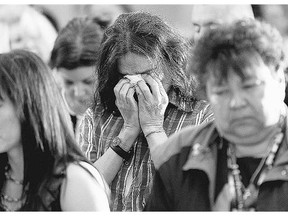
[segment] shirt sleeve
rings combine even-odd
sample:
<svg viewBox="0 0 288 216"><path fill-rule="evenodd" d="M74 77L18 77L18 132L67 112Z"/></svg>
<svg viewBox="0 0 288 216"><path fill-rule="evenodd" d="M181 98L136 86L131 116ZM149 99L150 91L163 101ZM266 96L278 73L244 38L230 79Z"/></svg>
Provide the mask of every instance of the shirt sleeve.
<svg viewBox="0 0 288 216"><path fill-rule="evenodd" d="M86 112L79 125L79 130L78 143L80 147L80 148L89 161L90 161L93 163L96 161L97 157L97 151L95 142L94 129L94 120L93 113L91 109L88 109Z"/></svg>
<svg viewBox="0 0 288 216"><path fill-rule="evenodd" d="M200 122L203 123L204 123L214 120L214 114L211 108L210 104L208 104L203 110L202 120L201 118Z"/></svg>

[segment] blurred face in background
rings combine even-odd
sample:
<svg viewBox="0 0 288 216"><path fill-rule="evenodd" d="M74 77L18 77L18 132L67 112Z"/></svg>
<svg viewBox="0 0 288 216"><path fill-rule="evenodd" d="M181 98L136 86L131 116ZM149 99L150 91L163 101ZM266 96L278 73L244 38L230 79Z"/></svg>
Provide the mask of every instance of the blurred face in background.
<svg viewBox="0 0 288 216"><path fill-rule="evenodd" d="M218 25L227 24L243 18L254 18L252 10L251 5L194 5L192 11L191 18L193 37L194 44L195 42L196 44L200 37L204 34L207 29L215 29Z"/></svg>
<svg viewBox="0 0 288 216"><path fill-rule="evenodd" d="M82 115L91 104L93 97L96 82L95 73L95 66L88 66L86 67L80 67L70 70L63 68L59 68L57 71L57 76L61 83L63 93L66 101L69 108L73 113L72 114Z"/></svg>
<svg viewBox="0 0 288 216"><path fill-rule="evenodd" d="M87 16L98 18L105 21L111 21L111 24L115 21L120 14L124 13L124 12L120 5L108 4L109 5L101 4L96 4L94 5L88 5L84 7L84 14Z"/></svg>
<svg viewBox="0 0 288 216"><path fill-rule="evenodd" d="M37 11L30 7L26 5L5 5L0 7L0 21L7 26L6 30L9 41L9 50L19 49L23 49L31 51L35 53L47 64L50 58L50 53L57 35L56 31L50 22L41 14Z"/></svg>
<svg viewBox="0 0 288 216"><path fill-rule="evenodd" d="M10 28L10 41L11 49L23 49L31 51L37 54L41 57L43 57L44 53L44 52L41 47L44 44L41 44L41 36L39 30L34 26L36 25L29 24L29 19L32 23L32 21L28 16L24 15L23 15L21 19L17 22L11 25Z"/></svg>

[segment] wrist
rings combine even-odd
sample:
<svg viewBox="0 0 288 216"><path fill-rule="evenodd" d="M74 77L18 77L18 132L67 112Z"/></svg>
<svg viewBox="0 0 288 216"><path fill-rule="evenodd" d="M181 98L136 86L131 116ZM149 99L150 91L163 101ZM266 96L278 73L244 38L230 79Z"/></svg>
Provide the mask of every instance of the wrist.
<svg viewBox="0 0 288 216"><path fill-rule="evenodd" d="M150 130L148 132L148 130L144 132L143 131L145 138L147 138L153 134L165 133L166 134L164 129L162 128L157 128Z"/></svg>
<svg viewBox="0 0 288 216"><path fill-rule="evenodd" d="M132 157L133 153L133 149L131 148L128 149L121 147L122 141L117 135L113 140L111 145L110 146L110 147L112 150L126 161L127 161Z"/></svg>
<svg viewBox="0 0 288 216"><path fill-rule="evenodd" d="M133 137L137 137L139 134L141 130L141 128L139 127L133 126L135 127L127 126L124 124L120 132L120 134L125 134L125 136Z"/></svg>
<svg viewBox="0 0 288 216"><path fill-rule="evenodd" d="M135 131L132 131L127 128L122 128L122 129L117 137L119 137L121 141L121 143L119 145L122 149L128 152L131 148L135 142L135 141L137 138L139 134L139 132L135 133Z"/></svg>

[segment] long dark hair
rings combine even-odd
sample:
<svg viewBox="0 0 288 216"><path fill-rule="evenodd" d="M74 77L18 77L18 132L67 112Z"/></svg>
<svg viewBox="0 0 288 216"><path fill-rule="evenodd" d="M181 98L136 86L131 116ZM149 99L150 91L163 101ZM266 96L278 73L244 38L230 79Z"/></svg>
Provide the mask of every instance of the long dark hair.
<svg viewBox="0 0 288 216"><path fill-rule="evenodd" d="M98 74L99 84L94 95L94 110L100 101L107 110L111 112L118 111L118 110L115 104L115 97L113 89L123 75L119 73L118 63L119 59L129 52L155 59L159 67L164 71L166 77L170 77L172 81L172 87L179 90L180 94L191 97L192 93L191 86L185 71L189 47L189 43L185 40L163 21L158 17L145 12L133 12L120 15L112 26L108 27L105 31L103 41L101 45L98 67Z"/></svg>
<svg viewBox="0 0 288 216"><path fill-rule="evenodd" d="M60 163L66 167L67 163L80 160L87 161L76 144L70 118L67 112L60 93L49 69L37 55L31 52L22 50L16 50L4 54L0 54L0 97L6 96L11 100L16 109L19 116L21 127L21 135L24 158L24 189L29 183L29 188L27 192L27 201L32 210L37 210L47 202L43 200L43 195L49 193L49 188L52 183L51 179L55 172L56 167ZM7 154L3 152L0 156L0 187L3 187L4 177L4 168L7 163Z"/></svg>

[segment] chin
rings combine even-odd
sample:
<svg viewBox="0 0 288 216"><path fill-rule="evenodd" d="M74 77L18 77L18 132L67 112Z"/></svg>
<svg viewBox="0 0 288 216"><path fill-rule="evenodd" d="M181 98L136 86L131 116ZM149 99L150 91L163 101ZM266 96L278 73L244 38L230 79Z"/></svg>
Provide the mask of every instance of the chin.
<svg viewBox="0 0 288 216"><path fill-rule="evenodd" d="M88 108L89 107L83 106L79 106L77 107L73 107L71 110L77 115L81 115L85 113Z"/></svg>
<svg viewBox="0 0 288 216"><path fill-rule="evenodd" d="M233 130L230 130L232 134L234 134L240 137L245 137L243 138L255 135L259 132L259 130L253 126L249 126L245 125L246 126L240 126L236 128L233 129L233 126L231 129Z"/></svg>
<svg viewBox="0 0 288 216"><path fill-rule="evenodd" d="M230 141L234 143L243 144L248 143L252 143L256 140L258 139L259 130L257 130L253 127L249 127L245 126L247 127L238 127L237 129L233 130L232 128L228 131L224 133L224 137L228 139Z"/></svg>

